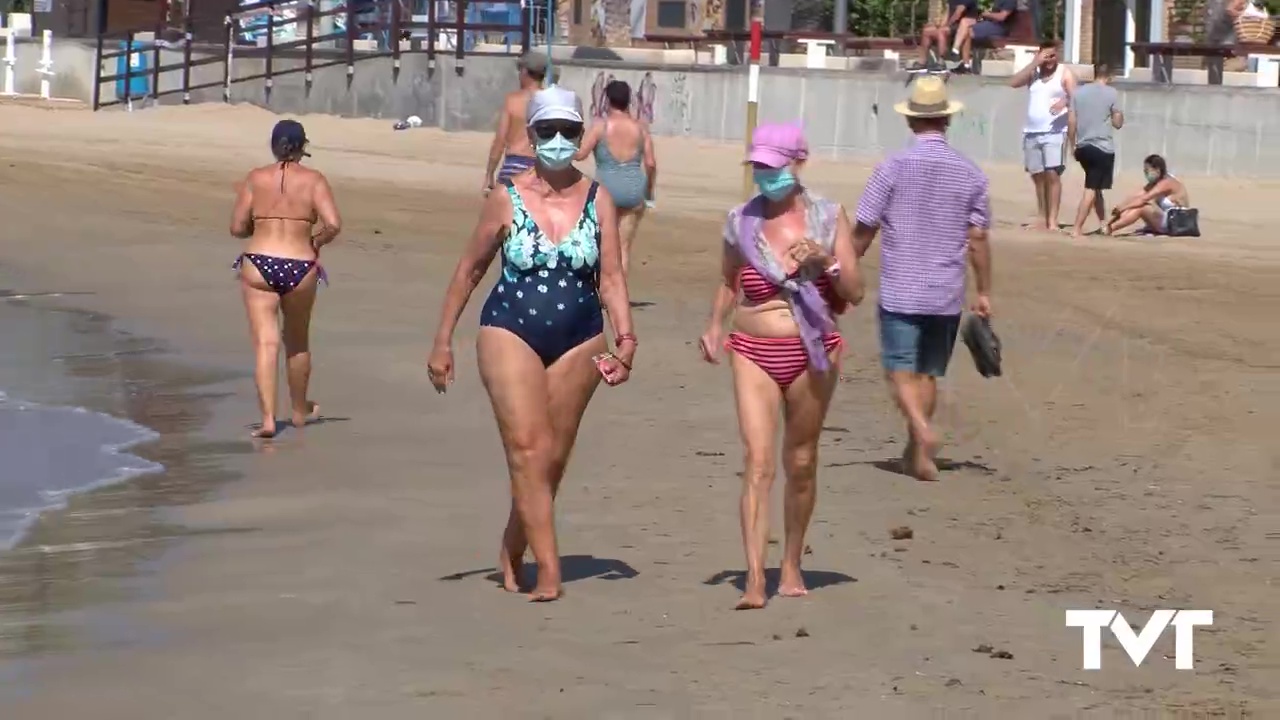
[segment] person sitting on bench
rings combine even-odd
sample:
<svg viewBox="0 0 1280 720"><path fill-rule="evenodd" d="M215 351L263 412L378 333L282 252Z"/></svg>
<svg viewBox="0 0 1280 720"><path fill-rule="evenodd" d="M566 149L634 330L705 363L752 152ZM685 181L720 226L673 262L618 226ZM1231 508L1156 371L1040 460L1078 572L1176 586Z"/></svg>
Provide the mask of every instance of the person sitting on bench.
<svg viewBox="0 0 1280 720"><path fill-rule="evenodd" d="M928 24L923 30L921 39L919 60L909 70L918 71L922 70L939 71L946 69L943 60L954 55L953 49L960 47L962 38L967 37L971 28L977 21L981 13L976 0L948 0L948 13L944 24ZM928 53L936 48L938 63L931 61ZM954 43L949 46L948 41L954 37Z"/></svg>
<svg viewBox="0 0 1280 720"><path fill-rule="evenodd" d="M952 71L958 74L965 74L973 72L972 59L972 52L975 41L980 44L989 44L993 41L1009 37L1012 33L1014 20L1017 13L1017 0L994 0L991 10L981 13L981 19L974 23L961 26L955 42L960 48L961 63Z"/></svg>
<svg viewBox="0 0 1280 720"><path fill-rule="evenodd" d="M1165 159L1161 155L1151 154L1144 159L1144 170L1146 184L1142 190L1136 193L1112 211L1112 217L1104 228L1105 234L1110 235L1141 220L1145 222L1145 229L1149 234L1162 235L1169 234L1168 217L1171 210L1190 207L1188 190L1183 182L1169 173Z"/></svg>

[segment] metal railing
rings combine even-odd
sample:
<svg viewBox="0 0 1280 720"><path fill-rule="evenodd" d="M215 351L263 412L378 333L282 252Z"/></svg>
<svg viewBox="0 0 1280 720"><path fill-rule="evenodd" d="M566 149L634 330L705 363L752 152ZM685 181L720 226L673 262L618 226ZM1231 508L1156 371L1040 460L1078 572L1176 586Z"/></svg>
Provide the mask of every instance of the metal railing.
<svg viewBox="0 0 1280 720"><path fill-rule="evenodd" d="M224 17L221 43L195 43L196 36L211 36L210 28L196 27L192 12L186 12L179 29L173 28L163 12L156 29L98 34L93 109L97 109L180 94L184 105L190 103L194 91L223 87L222 100L230 103L232 84L263 80L267 102L276 77L303 72L306 91L310 93L314 71L345 64L348 88L352 82L357 62L387 57L392 59L393 80L398 80L402 54L426 53L430 72L434 72L441 45L454 38L453 46L442 51L457 58L456 72L463 74L465 57L477 55L511 55L515 52L508 41L513 34L520 36L518 52L528 52L532 36L531 8L528 0L455 0L447 3L427 0L425 21L414 20L400 0L371 0L358 7L351 1L326 9L318 9L318 0L267 0L243 7ZM468 5L519 7L518 22L477 22L469 20ZM507 40L506 50L476 51L472 39L487 34L502 34ZM222 79L192 84L192 68L222 63ZM264 71L244 76L234 76L235 58L262 58ZM250 44L246 20L266 17L262 35ZM276 32L287 25L302 26L303 38L279 41ZM161 90L161 78L171 73L181 73L180 85ZM118 88L115 100L102 100L102 85L115 82ZM331 17L331 24L342 28L331 32L317 32L317 21ZM181 61L163 65L164 51L181 51ZM277 69L276 59L300 59L302 65ZM103 62L114 60L123 67L111 74L103 74ZM135 70L136 59L148 55L152 58L148 68ZM441 5L454 7L453 17L441 17ZM137 78L150 78L141 91L134 90ZM280 19L282 9L297 12L293 19ZM112 41L121 42L119 51L108 48ZM139 41L140 35L153 36Z"/></svg>

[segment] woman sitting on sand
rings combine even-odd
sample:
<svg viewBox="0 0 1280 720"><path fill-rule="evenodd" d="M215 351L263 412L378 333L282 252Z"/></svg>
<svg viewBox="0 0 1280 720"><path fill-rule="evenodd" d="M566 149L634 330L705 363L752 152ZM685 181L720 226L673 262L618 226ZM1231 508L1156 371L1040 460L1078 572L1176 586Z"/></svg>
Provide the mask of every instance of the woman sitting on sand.
<svg viewBox="0 0 1280 720"><path fill-rule="evenodd" d="M318 281L325 276L319 264L319 249L336 238L342 225L330 187L324 175L300 164L308 142L302 124L292 120L281 120L272 131L271 146L276 162L250 171L239 186L230 227L233 237L249 239L245 251L236 261L256 355L255 376L262 416L261 425L252 436L271 439L278 429L275 417L277 365L282 338L285 354L293 426L299 428L318 415L318 405L309 401L307 393L311 370L308 329ZM283 332L277 315L283 313Z"/></svg>
<svg viewBox="0 0 1280 720"><path fill-rule="evenodd" d="M629 114L632 95L630 86L623 81L613 80L605 88L608 109L603 121L593 125L587 133L575 158L580 161L594 153L597 180L608 190L617 210L622 253L623 273L628 274L631 248L656 182L656 162L652 140L647 127Z"/></svg>
<svg viewBox="0 0 1280 720"><path fill-rule="evenodd" d="M1185 183L1169 173L1165 159L1159 155L1153 154L1144 159L1145 187L1112 210L1111 218L1104 228L1104 234L1111 235L1142 220L1151 234L1168 234L1168 213L1175 208L1189 208L1189 196Z"/></svg>
<svg viewBox="0 0 1280 720"><path fill-rule="evenodd" d="M611 386L627 381L638 342L632 330L626 281L622 268L615 207L609 193L572 165L584 128L580 101L572 91L554 86L535 92L527 110L527 130L538 161L533 171L513 177L502 192L489 193L476 227L448 286L428 369L430 379L438 392L445 392L455 373L451 343L461 313L495 256L501 254L502 271L482 310L476 354L481 378L490 397L507 457L513 497L499 555L506 590L516 592L526 588L519 574L527 546L537 562L537 580L529 599L536 601L555 600L563 594L552 507L584 412L601 378ZM607 309L614 333L615 350L610 354L603 331L602 303Z"/></svg>
<svg viewBox="0 0 1280 720"><path fill-rule="evenodd" d="M777 425L780 411L784 422L782 460L787 479L784 504L785 543L778 594L795 597L807 594L801 571L804 538L815 505L818 441L838 377L842 340L835 318L850 305L861 301L864 291L849 220L844 208L807 190L797 179L807 157L807 143L798 125L761 125L753 135L749 159L760 195L730 211L724 230L722 282L715 295L709 325L701 339L701 350L706 361L718 363L723 321L734 308L733 330L728 338L740 430L746 447L740 514L747 565L746 588L737 609L760 608L766 603L764 566L767 540L768 499L775 474Z"/></svg>

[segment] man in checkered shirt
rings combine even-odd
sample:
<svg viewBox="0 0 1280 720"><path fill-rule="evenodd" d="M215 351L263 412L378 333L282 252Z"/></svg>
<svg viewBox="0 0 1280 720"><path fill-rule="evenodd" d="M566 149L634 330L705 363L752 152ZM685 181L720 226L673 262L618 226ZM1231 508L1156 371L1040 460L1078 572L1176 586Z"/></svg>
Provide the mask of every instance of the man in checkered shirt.
<svg viewBox="0 0 1280 720"><path fill-rule="evenodd" d="M887 158L874 169L856 212L855 244L859 257L867 252L878 231L882 234L879 294L879 317L882 363L896 400L908 423L909 441L903 456L904 469L919 480L937 480L935 457L941 440L931 424L937 399L936 379L944 375L955 343L965 297L966 255L974 270L977 294L971 311L985 317L990 315L991 256L988 241L990 210L987 178L973 163L949 146L945 135L951 115L962 109L962 104L948 99L945 82L935 76L925 76L916 81L910 99L895 106L915 135L912 146Z"/></svg>

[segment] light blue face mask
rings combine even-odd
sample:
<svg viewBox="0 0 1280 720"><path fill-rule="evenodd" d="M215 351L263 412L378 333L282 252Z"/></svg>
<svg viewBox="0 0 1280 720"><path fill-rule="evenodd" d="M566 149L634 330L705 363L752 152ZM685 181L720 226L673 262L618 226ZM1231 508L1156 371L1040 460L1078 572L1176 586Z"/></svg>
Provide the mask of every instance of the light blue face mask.
<svg viewBox="0 0 1280 720"><path fill-rule="evenodd" d="M793 191L797 183L796 178L788 168L777 168L753 168L753 180L764 196L770 200L776 201L784 198Z"/></svg>
<svg viewBox="0 0 1280 720"><path fill-rule="evenodd" d="M537 157L544 167L551 170L562 170L571 165L578 148L576 144L566 138L558 132L554 137L539 142L535 149Z"/></svg>

